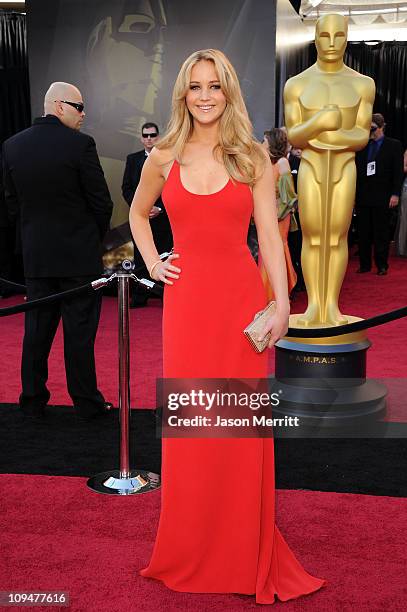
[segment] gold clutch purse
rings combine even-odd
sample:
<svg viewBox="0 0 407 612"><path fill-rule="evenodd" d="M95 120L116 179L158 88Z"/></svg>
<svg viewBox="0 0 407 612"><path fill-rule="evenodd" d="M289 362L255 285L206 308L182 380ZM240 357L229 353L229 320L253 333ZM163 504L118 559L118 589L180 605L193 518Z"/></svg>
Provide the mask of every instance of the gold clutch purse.
<svg viewBox="0 0 407 612"><path fill-rule="evenodd" d="M261 342L257 339L263 330L266 319L275 313L276 307L275 301L271 301L264 309L256 314L253 320L244 330L244 334L253 348L257 353L261 353L267 346L270 340L271 332L268 332L267 334Z"/></svg>

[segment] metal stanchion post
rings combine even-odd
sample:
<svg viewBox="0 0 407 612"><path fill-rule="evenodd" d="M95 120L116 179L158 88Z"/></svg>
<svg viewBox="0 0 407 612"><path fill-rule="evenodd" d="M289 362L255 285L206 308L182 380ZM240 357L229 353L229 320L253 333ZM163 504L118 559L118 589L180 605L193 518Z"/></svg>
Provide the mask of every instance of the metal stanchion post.
<svg viewBox="0 0 407 612"><path fill-rule="evenodd" d="M122 495L129 495L137 493L142 493L156 489L160 486L160 475L144 470L131 470L129 458L130 413L129 366L129 284L130 278L138 279L131 272L132 266L131 262L124 261L122 265L124 270L116 274L118 281L119 351L119 408L120 430L120 469L98 474L89 479L87 484L93 490L100 493Z"/></svg>

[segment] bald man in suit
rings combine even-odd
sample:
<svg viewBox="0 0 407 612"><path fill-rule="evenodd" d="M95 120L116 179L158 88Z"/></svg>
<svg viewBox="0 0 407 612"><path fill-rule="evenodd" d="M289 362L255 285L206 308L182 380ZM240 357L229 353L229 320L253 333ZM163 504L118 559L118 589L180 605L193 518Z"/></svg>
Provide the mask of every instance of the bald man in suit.
<svg viewBox="0 0 407 612"><path fill-rule="evenodd" d="M72 84L58 82L51 85L45 96L43 116L34 120L34 125L8 139L3 147L4 183L6 200L11 218L17 219L20 226L25 279L28 301L84 285L97 278L103 272L102 257L102 241L108 228L113 206L96 150L93 138L79 131L85 116L82 93ZM21 371L22 378L21 409L28 416L41 418L50 395L46 385L48 376L48 357L59 322L62 317L64 332L64 354L68 390L79 416L87 421L104 415L110 407L97 387L94 353L94 344L100 315L101 293L81 293L71 298L26 312Z"/></svg>

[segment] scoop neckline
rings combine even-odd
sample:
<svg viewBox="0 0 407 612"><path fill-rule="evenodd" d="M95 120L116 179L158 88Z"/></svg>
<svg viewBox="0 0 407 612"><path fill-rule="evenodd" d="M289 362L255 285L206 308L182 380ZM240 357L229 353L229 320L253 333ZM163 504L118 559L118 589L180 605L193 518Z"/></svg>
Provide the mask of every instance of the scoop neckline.
<svg viewBox="0 0 407 612"><path fill-rule="evenodd" d="M200 194L192 192L185 187L182 181L181 176L181 167L179 163L175 159L175 163L176 162L178 167L179 181L183 190L189 194L198 197L207 197L216 195L222 193L228 186L231 180L229 177L225 185L220 189L214 192L207 194Z"/></svg>

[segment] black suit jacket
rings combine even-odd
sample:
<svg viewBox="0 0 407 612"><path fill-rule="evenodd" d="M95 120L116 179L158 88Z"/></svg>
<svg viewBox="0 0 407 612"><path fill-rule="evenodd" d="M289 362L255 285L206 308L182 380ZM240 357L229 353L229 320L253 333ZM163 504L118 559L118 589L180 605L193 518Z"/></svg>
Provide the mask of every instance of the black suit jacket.
<svg viewBox="0 0 407 612"><path fill-rule="evenodd" d="M291 173L293 177L295 191L297 194L298 174L298 173L301 161L301 158L295 155L289 154L288 159L291 170Z"/></svg>
<svg viewBox="0 0 407 612"><path fill-rule="evenodd" d="M8 139L3 146L4 189L10 217L20 219L24 270L26 278L45 277L70 277L101 274L102 270L102 240L108 228L113 206L97 153L93 137L64 126L56 116L48 115L35 120L33 126Z"/></svg>
<svg viewBox="0 0 407 612"><path fill-rule="evenodd" d="M142 150L135 153L129 154L126 159L126 163L122 185L122 193L124 198L128 204L130 206L139 183L143 166L147 158L145 151ZM160 197L155 203L155 205L161 208L162 212L154 218L150 220L151 229L156 240L162 235L167 234L171 235L171 230L168 217L163 203Z"/></svg>
<svg viewBox="0 0 407 612"><path fill-rule="evenodd" d="M361 151L356 154L357 181L356 190L356 206L380 207L384 207L388 208L391 195L400 195L403 178L403 149L400 141L385 136L381 146L376 157L376 170L375 174L371 176L367 176L367 165L368 145Z"/></svg>

